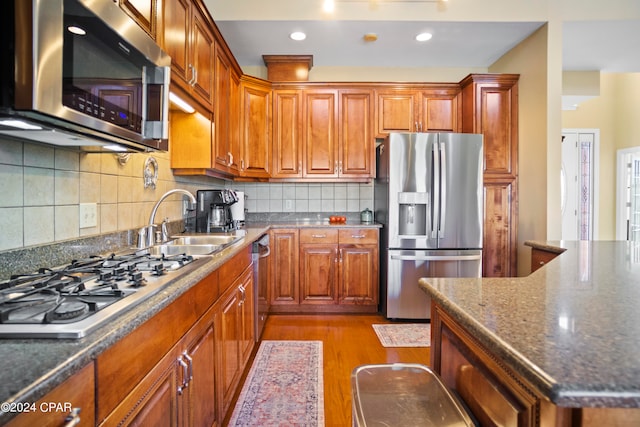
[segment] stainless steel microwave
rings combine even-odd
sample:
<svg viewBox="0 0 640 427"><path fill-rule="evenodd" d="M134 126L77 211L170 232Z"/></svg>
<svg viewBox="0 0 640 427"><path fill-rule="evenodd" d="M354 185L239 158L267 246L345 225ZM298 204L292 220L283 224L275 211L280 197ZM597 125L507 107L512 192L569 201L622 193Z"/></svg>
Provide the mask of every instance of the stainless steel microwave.
<svg viewBox="0 0 640 427"><path fill-rule="evenodd" d="M0 135L50 144L81 148L86 151L137 151L166 150L168 145L168 113L169 105L170 57L112 0L12 0L3 4L0 47L2 54L0 69Z"/></svg>

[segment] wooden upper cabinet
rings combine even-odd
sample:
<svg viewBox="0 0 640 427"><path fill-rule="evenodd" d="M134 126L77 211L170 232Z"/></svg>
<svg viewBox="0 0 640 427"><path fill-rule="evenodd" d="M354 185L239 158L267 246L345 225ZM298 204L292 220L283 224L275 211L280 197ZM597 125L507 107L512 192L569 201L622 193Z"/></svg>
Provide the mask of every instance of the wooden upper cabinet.
<svg viewBox="0 0 640 427"><path fill-rule="evenodd" d="M278 89L273 91L273 160L272 177L277 178L301 178L302 172L302 90L297 90Z"/></svg>
<svg viewBox="0 0 640 427"><path fill-rule="evenodd" d="M462 132L479 133L484 134L485 173L505 175L513 177L517 176L517 152L518 138L517 134L518 112L518 75L506 74L470 75L461 82L463 103L462 114Z"/></svg>
<svg viewBox="0 0 640 427"><path fill-rule="evenodd" d="M338 153L337 146L338 142L337 127L337 107L338 99L336 90L326 89L304 90L303 108L304 112L303 126L304 132L304 157L303 172L305 176L320 176L326 178L334 178L338 176Z"/></svg>
<svg viewBox="0 0 640 427"><path fill-rule="evenodd" d="M213 24L205 11L204 6L200 5L199 0L164 0L163 19L164 25L163 48L172 57L172 82L182 89L182 91L199 103L207 110L213 110L213 90L214 86L213 75L214 66L213 62L215 41L212 29Z"/></svg>
<svg viewBox="0 0 640 427"><path fill-rule="evenodd" d="M232 138L237 138L238 134L237 130L234 132L233 126L238 126L237 122L232 124L232 115L233 109L236 109L235 115L240 113L236 110L239 109L238 99L238 94L232 94L232 90L236 91L239 90L237 83L232 86L232 70L227 54L218 46L216 46L214 63L215 63L215 95L214 110L215 122L214 161L214 168L225 172L238 174L238 163L241 158L234 158L234 154L232 151ZM238 82L237 78L234 82Z"/></svg>
<svg viewBox="0 0 640 427"><path fill-rule="evenodd" d="M407 86L401 89L376 89L376 136L385 136L390 132L434 132L438 131L453 132L459 131L458 108L458 100L459 86L450 84L441 84L430 87L415 87Z"/></svg>
<svg viewBox="0 0 640 427"><path fill-rule="evenodd" d="M159 23L158 17L160 16L161 4L162 0L117 0L120 7L122 9L143 29L155 40L157 40Z"/></svg>
<svg viewBox="0 0 640 427"><path fill-rule="evenodd" d="M271 135L271 116L272 112L271 97L271 87L269 82L247 76L243 76L241 80L241 110L242 114L241 125L241 148L240 175L244 177L261 178L269 178L272 152Z"/></svg>
<svg viewBox="0 0 640 427"><path fill-rule="evenodd" d="M459 128L458 111L458 89L453 90L437 91L426 91L421 93L420 102L420 131L429 132L458 132Z"/></svg>
<svg viewBox="0 0 640 427"><path fill-rule="evenodd" d="M369 177L373 176L375 157L375 142L373 134L373 95L371 90L339 90L339 130L338 134L339 142L339 177Z"/></svg>
<svg viewBox="0 0 640 427"><path fill-rule="evenodd" d="M388 90L384 91L376 91L376 121L377 125L376 130L378 136L383 136L391 132L413 132L416 128L416 121L418 104L416 98L418 95L416 92L408 90Z"/></svg>
<svg viewBox="0 0 640 427"><path fill-rule="evenodd" d="M303 90L303 111L304 147L303 176L307 178L367 178L372 176L374 156L374 144L372 119L373 111L373 99L371 90L363 89L318 89Z"/></svg>

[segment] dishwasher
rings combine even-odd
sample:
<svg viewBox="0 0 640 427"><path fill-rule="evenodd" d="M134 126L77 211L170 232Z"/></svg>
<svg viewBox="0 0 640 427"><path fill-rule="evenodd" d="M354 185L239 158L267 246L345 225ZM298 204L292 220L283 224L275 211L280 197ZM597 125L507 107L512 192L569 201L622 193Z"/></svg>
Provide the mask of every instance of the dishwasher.
<svg viewBox="0 0 640 427"><path fill-rule="evenodd" d="M258 342L265 325L269 310L268 292L269 260L270 251L269 242L269 235L265 234L252 245L252 255L254 274L254 294L255 340Z"/></svg>

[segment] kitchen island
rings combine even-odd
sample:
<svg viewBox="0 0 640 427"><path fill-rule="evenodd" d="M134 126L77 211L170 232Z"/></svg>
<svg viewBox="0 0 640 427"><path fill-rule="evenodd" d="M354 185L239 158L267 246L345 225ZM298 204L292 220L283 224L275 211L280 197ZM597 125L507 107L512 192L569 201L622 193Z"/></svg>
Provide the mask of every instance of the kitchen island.
<svg viewBox="0 0 640 427"><path fill-rule="evenodd" d="M418 283L432 299L432 333L431 364L449 387L458 392L482 424L493 422L505 425L640 425L640 311L637 306L640 299L640 244L627 242L587 241L563 242L526 242L529 247L543 249L553 247L564 250L557 257L527 277L507 278L422 278Z"/></svg>

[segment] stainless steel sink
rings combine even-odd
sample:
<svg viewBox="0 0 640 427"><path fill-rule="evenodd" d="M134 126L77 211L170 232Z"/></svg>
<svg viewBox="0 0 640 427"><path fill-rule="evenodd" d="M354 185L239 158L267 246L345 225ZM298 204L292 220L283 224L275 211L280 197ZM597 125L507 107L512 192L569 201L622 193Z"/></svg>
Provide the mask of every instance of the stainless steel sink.
<svg viewBox="0 0 640 427"><path fill-rule="evenodd" d="M185 234L172 236L169 241L146 248L144 252L153 255L172 255L183 254L196 256L199 255L209 255L219 251L245 237L246 232L243 229L228 233L204 234Z"/></svg>
<svg viewBox="0 0 640 427"><path fill-rule="evenodd" d="M193 255L208 255L218 251L224 248L224 245L206 244L193 245L175 244L171 242L164 244L160 244L149 247L143 250L151 255L167 255L167 256L180 254Z"/></svg>
<svg viewBox="0 0 640 427"><path fill-rule="evenodd" d="M187 235L183 236L179 236L174 238L166 243L169 245L228 245L236 241L240 240L243 236L231 235Z"/></svg>

